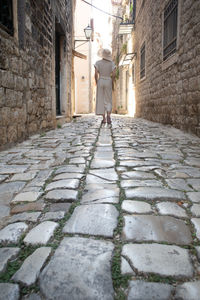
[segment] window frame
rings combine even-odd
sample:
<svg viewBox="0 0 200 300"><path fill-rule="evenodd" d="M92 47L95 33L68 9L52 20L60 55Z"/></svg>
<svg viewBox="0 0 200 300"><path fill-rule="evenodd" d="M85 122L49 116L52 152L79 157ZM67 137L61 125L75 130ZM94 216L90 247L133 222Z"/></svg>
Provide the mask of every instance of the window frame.
<svg viewBox="0 0 200 300"><path fill-rule="evenodd" d="M8 15L7 21L9 25L10 26L6 26L6 24L1 22L0 23L0 28L9 34L9 35L14 36L14 14L13 10L14 10L13 0L7 0L9 1L8 3L9 17ZM4 17L3 16L1 17L0 18L0 19Z"/></svg>
<svg viewBox="0 0 200 300"><path fill-rule="evenodd" d="M172 0L168 1L164 8L163 15L163 36L162 51L163 59L164 63L167 60L177 52L178 40L178 24L179 4L179 0ZM168 36L171 35L170 37Z"/></svg>

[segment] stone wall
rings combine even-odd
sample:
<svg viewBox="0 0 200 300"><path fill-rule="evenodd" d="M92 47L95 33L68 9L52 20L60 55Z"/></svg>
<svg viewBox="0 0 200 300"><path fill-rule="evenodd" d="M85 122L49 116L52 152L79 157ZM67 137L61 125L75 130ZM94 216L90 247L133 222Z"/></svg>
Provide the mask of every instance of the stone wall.
<svg viewBox="0 0 200 300"><path fill-rule="evenodd" d="M172 125L183 130L194 133L200 137L200 1L186 0L178 0L178 44L176 53L163 62L162 51L163 27L163 14L164 8L168 1L159 0L155 2L154 0L137 0L135 30L133 33L133 52L137 52L136 65L136 116L144 118L153 121ZM146 75L144 79L140 79L140 48L145 41L146 51Z"/></svg>
<svg viewBox="0 0 200 300"><path fill-rule="evenodd" d="M19 0L15 2L13 8L14 22L14 36L10 35L0 27L0 127L0 149L10 146L15 142L23 140L32 134L55 127L56 123L55 79L55 31L56 27L62 29L63 35L62 51L66 69L65 80L66 85L63 109L66 118L71 116L71 79L72 57L72 37L73 15L73 6L72 1L66 1L62 0L56 1L45 0L41 1L37 0Z"/></svg>

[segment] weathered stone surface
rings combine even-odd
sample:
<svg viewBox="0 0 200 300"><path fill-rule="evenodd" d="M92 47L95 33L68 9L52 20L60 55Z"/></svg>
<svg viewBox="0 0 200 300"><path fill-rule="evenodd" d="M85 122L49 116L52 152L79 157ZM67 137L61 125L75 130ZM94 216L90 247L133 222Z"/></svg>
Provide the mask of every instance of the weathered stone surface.
<svg viewBox="0 0 200 300"><path fill-rule="evenodd" d="M177 217L181 217L186 218L188 217L186 211L181 207L177 204L173 202L161 202L156 205L160 214L165 215L171 215Z"/></svg>
<svg viewBox="0 0 200 300"><path fill-rule="evenodd" d="M197 237L200 241L200 218L192 218L191 221L194 225L195 226L196 234Z"/></svg>
<svg viewBox="0 0 200 300"><path fill-rule="evenodd" d="M84 194L81 200L82 203L118 203L119 201L119 189L117 188L113 189L111 189L95 190L93 192L93 190Z"/></svg>
<svg viewBox="0 0 200 300"><path fill-rule="evenodd" d="M53 182L47 185L46 189L44 190L48 191L56 189L74 189L78 188L79 184L79 180L77 179L64 179L66 180L61 180Z"/></svg>
<svg viewBox="0 0 200 300"><path fill-rule="evenodd" d="M185 194L179 191L162 188L152 187L137 187L139 188L125 190L125 194L127 198L132 198L136 200L149 200L153 201L158 200L162 201L161 200L165 201L170 200L185 200Z"/></svg>
<svg viewBox="0 0 200 300"><path fill-rule="evenodd" d="M82 157L78 158L73 158L69 160L69 164L84 164L85 163L85 159Z"/></svg>
<svg viewBox="0 0 200 300"><path fill-rule="evenodd" d="M0 186L0 203L3 204L9 204L11 200L12 199L14 194L17 193L25 186L26 182L11 182L7 183L2 183Z"/></svg>
<svg viewBox="0 0 200 300"><path fill-rule="evenodd" d="M32 180L35 177L37 173L36 171L31 171L33 172L29 172L17 174L13 175L9 180L10 181L28 181Z"/></svg>
<svg viewBox="0 0 200 300"><path fill-rule="evenodd" d="M49 212L45 213L45 214L41 219L41 221L54 220L59 220L63 218L64 218L65 214L65 212L63 211L58 211L56 212Z"/></svg>
<svg viewBox="0 0 200 300"><path fill-rule="evenodd" d="M82 166L78 166L78 167L74 165L66 165L68 166L63 166L59 168L55 171L55 175L57 175L63 173L83 173L84 171L84 167Z"/></svg>
<svg viewBox="0 0 200 300"><path fill-rule="evenodd" d="M19 270L12 276L12 280L23 284L27 286L34 284L38 277L41 269L49 256L51 252L51 248L49 247L43 247L36 249L31 255L26 258Z"/></svg>
<svg viewBox="0 0 200 300"><path fill-rule="evenodd" d="M200 192L200 180L198 179L187 179L188 184L192 185L193 189L194 189Z"/></svg>
<svg viewBox="0 0 200 300"><path fill-rule="evenodd" d="M104 179L101 178L91 174L88 174L86 178L86 184L111 184L115 182L116 181L111 181Z"/></svg>
<svg viewBox="0 0 200 300"><path fill-rule="evenodd" d="M187 195L189 200L195 203L200 203L200 192L188 192Z"/></svg>
<svg viewBox="0 0 200 300"><path fill-rule="evenodd" d="M114 296L114 292L112 284L111 271L111 258L114 245L110 242L77 237L73 237L71 238L64 238L54 255L39 277L40 288L46 299L54 299L56 298L62 300L72 299L81 300L95 300L93 299L101 300L103 299L108 300L112 300Z"/></svg>
<svg viewBox="0 0 200 300"><path fill-rule="evenodd" d="M12 174L21 173L25 172L28 168L30 166L26 165L1 165L0 168L0 174L4 175L5 174Z"/></svg>
<svg viewBox="0 0 200 300"><path fill-rule="evenodd" d="M0 248L0 274L4 272L6 269L6 268L8 261L12 260L16 258L20 250L20 248L12 247L14 248L2 247L4 248Z"/></svg>
<svg viewBox="0 0 200 300"><path fill-rule="evenodd" d="M56 175L53 179L53 181L59 180L70 179L79 179L83 178L84 174L74 173L62 173L58 175Z"/></svg>
<svg viewBox="0 0 200 300"><path fill-rule="evenodd" d="M38 200L38 199L42 194L42 192L38 192L30 191L31 192L26 192L20 193L14 197L14 199L10 202L14 203L23 202L34 202Z"/></svg>
<svg viewBox="0 0 200 300"><path fill-rule="evenodd" d="M93 205L83 205L76 207L72 215L64 227L63 230L64 233L78 233L95 235L109 237L113 237L113 232L117 225L118 212L114 206L110 204L97 204Z"/></svg>
<svg viewBox="0 0 200 300"><path fill-rule="evenodd" d="M135 274L135 273L128 262L124 257L121 257L121 272L123 275L128 274L136 275Z"/></svg>
<svg viewBox="0 0 200 300"><path fill-rule="evenodd" d="M28 227L25 223L21 222L17 222L19 223L10 224L1 230L0 231L0 242L3 243L17 243L22 235L28 228Z"/></svg>
<svg viewBox="0 0 200 300"><path fill-rule="evenodd" d="M156 179L156 176L154 174L140 171L126 171L128 172L123 172L121 176L123 180L124 179L143 179L141 180L146 179Z"/></svg>
<svg viewBox="0 0 200 300"><path fill-rule="evenodd" d="M191 278L193 275L193 267L190 260L188 250L181 248L177 246L166 245L152 244L128 244L123 246L122 255L126 256L130 260L132 264L138 271L138 272L151 273L157 274L161 276L172 276L178 278Z"/></svg>
<svg viewBox="0 0 200 300"><path fill-rule="evenodd" d="M135 280L137 281L130 281L129 286L128 300L148 300L152 299L157 300L169 300L172 294L172 292L174 288L168 284L141 281Z"/></svg>
<svg viewBox="0 0 200 300"><path fill-rule="evenodd" d="M24 240L24 243L28 245L35 245L40 244L45 245L50 239L52 237L55 230L58 226L58 224L54 222L50 221L46 221L41 223L32 229L26 236Z"/></svg>
<svg viewBox="0 0 200 300"><path fill-rule="evenodd" d="M0 205L0 218L2 218L8 216L9 216L10 212L10 208L8 206L4 205Z"/></svg>
<svg viewBox="0 0 200 300"><path fill-rule="evenodd" d="M193 189L187 184L186 180L182 179L166 179L166 181L169 187L173 189L176 189L182 191L192 191Z"/></svg>
<svg viewBox="0 0 200 300"><path fill-rule="evenodd" d="M25 213L16 214L11 217L8 222L10 223L19 222L26 222L24 221L32 222L36 222L40 216L41 214L41 212L28 212L30 213L23 212Z"/></svg>
<svg viewBox="0 0 200 300"><path fill-rule="evenodd" d="M111 181L115 181L118 180L118 176L114 168L108 168L110 169L105 169L91 170L90 169L89 174L91 174L101 178L105 180Z"/></svg>
<svg viewBox="0 0 200 300"><path fill-rule="evenodd" d="M191 208L191 211L192 215L196 217L200 217L200 204L193 204Z"/></svg>
<svg viewBox="0 0 200 300"><path fill-rule="evenodd" d="M45 195L45 199L48 200L55 201L53 202L62 201L69 201L67 200L76 201L78 198L78 191L67 189L56 189L49 192Z"/></svg>
<svg viewBox="0 0 200 300"><path fill-rule="evenodd" d="M1 290L0 296L0 300L4 300L7 299L12 300L16 300L20 299L20 293L19 286L17 284L5 283L0 283L0 292Z"/></svg>
<svg viewBox="0 0 200 300"><path fill-rule="evenodd" d="M197 300L199 299L200 291L200 281L197 281L193 282L186 282L181 285L177 286L176 291L174 298L176 300L180 300L178 299L185 300Z"/></svg>
<svg viewBox="0 0 200 300"><path fill-rule="evenodd" d="M15 214L28 211L42 211L44 208L46 204L45 205L44 201L39 201L35 202L26 204L22 204L16 205L15 206L11 208L11 214Z"/></svg>
<svg viewBox="0 0 200 300"><path fill-rule="evenodd" d="M106 168L110 168L114 166L115 164L115 160L113 159L106 159L94 158L92 161L91 165L91 169L97 169Z"/></svg>
<svg viewBox="0 0 200 300"><path fill-rule="evenodd" d="M125 240L142 241L153 241L162 242L160 241L166 242L183 245L185 244L189 244L192 240L191 234L189 230L184 221L176 219L172 217L161 216L139 215L132 216L124 216L125 225L123 229L123 236Z"/></svg>
<svg viewBox="0 0 200 300"><path fill-rule="evenodd" d="M123 210L130 213L151 213L152 211L150 204L147 203L142 201L125 200L122 203L122 210Z"/></svg>
<svg viewBox="0 0 200 300"><path fill-rule="evenodd" d="M31 294L22 298L22 300L42 300L40 296L38 294L34 293Z"/></svg>
<svg viewBox="0 0 200 300"><path fill-rule="evenodd" d="M50 212L63 211L66 213L68 212L71 206L71 204L69 203L54 203L56 204L52 204L49 206L49 210Z"/></svg>
<svg viewBox="0 0 200 300"><path fill-rule="evenodd" d="M152 187L156 186L158 187L162 187L163 183L157 180L152 180L148 179L150 180L122 180L120 183L122 188L138 187L142 186L141 187L149 186Z"/></svg>

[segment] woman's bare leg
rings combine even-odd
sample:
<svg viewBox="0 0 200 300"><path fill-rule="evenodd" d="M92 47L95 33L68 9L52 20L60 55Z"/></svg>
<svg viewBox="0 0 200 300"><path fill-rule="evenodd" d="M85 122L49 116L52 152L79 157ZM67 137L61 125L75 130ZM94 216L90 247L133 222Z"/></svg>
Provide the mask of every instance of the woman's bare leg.
<svg viewBox="0 0 200 300"><path fill-rule="evenodd" d="M106 121L105 114L102 115L103 118L102 123L106 123Z"/></svg>
<svg viewBox="0 0 200 300"><path fill-rule="evenodd" d="M110 124L111 124L111 117L110 119L111 112L107 112L107 123Z"/></svg>

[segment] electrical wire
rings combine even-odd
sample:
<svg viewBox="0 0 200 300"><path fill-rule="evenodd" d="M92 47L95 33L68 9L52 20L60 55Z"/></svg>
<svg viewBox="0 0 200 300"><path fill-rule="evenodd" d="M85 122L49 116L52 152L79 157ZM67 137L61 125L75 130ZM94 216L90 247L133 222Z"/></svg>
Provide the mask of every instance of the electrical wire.
<svg viewBox="0 0 200 300"><path fill-rule="evenodd" d="M104 13L113 17L118 18L122 20L123 20L123 18L109 13L99 8L84 0L81 0L84 2L89 5L102 12L103 13Z"/></svg>

